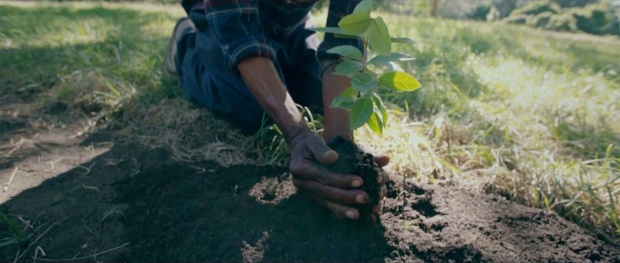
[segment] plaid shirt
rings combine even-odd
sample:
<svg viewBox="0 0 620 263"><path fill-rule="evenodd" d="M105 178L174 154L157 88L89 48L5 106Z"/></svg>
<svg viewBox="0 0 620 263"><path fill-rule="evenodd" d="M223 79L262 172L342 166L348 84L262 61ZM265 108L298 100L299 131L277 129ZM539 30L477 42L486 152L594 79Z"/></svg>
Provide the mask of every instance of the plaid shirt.
<svg viewBox="0 0 620 263"><path fill-rule="evenodd" d="M192 11L204 12L208 25L207 30L213 30L219 41L220 46L227 64L233 69L242 61L251 57L265 57L275 60L279 47L278 40L304 24L309 18L309 13L318 0L182 0L181 3L188 14ZM336 27L341 18L351 13L361 0L331 0L329 4L326 26L331 27ZM340 57L325 53L326 50L339 45L352 45L362 49L362 45L359 40L350 38L337 38L332 34L326 34L324 40L319 46L317 57L320 61L327 59L336 59Z"/></svg>

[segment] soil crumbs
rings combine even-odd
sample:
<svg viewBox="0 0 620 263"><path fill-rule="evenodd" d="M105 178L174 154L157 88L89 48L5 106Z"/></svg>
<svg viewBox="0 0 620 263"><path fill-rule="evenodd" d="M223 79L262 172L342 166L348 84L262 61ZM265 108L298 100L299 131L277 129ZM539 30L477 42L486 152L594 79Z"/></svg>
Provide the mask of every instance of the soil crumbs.
<svg viewBox="0 0 620 263"><path fill-rule="evenodd" d="M457 188L413 184L393 175L381 218L382 225L374 227L336 218L305 196L296 193L285 168L245 166L222 167L212 162L180 163L172 160L166 150L148 150L136 145L118 145L82 166L91 168L88 174L82 169L73 169L19 194L0 206L1 211L15 221L29 238L30 248L20 261L49 260L80 262L309 262L558 262L620 262L619 249L598 239L576 225L561 218L554 213L522 206L495 196ZM0 261L11 262L29 246L26 242L19 249L16 245L0 247ZM0 229L0 237L12 237L8 228Z"/></svg>

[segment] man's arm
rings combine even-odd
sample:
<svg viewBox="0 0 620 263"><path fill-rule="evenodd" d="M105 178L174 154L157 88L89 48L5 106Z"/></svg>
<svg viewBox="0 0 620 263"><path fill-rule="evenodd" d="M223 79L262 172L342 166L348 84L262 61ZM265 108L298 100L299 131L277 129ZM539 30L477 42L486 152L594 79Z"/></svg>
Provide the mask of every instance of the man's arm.
<svg viewBox="0 0 620 263"><path fill-rule="evenodd" d="M310 131L295 104L285 88L271 60L266 58L256 57L242 61L238 65L239 71L249 89L264 109L273 119L281 130L289 146L291 158L289 169L293 176L293 181L296 187L308 192L316 201L325 206L339 216L357 220L360 211L347 205L368 202L368 194L358 189L351 189L361 186L363 182L359 176L332 173L319 163L327 164L335 162L338 158L337 154L327 146L324 140Z"/></svg>
<svg viewBox="0 0 620 263"><path fill-rule="evenodd" d="M329 143L338 136L353 140L352 132L350 131L349 116L347 111L342 109L334 109L330 108L331 103L335 97L339 96L343 90L351 85L351 79L345 76L333 75L336 62L341 59L340 55L327 53L326 51L336 46L345 45L355 46L362 51L363 45L362 41L356 38L339 38L332 34L328 33L324 35L324 40L319 46L317 52L317 58L321 63L321 67L325 121L324 138ZM326 27L338 27L338 23L343 17L352 13L355 7L362 0L349 0L347 1L329 1L328 14L326 22Z"/></svg>
<svg viewBox="0 0 620 263"><path fill-rule="evenodd" d="M246 84L251 92L256 98L262 107L272 118L281 130L287 142L290 144L294 137L306 133L310 131L302 116L281 80L273 63L270 59L255 57L243 61L239 63L238 68Z"/></svg>
<svg viewBox="0 0 620 263"><path fill-rule="evenodd" d="M351 85L351 80L349 77L338 75L333 75L335 66L333 65L325 69L322 78L323 101L324 107L324 140L331 143L338 135L346 139L353 141L353 134L350 128L349 117L348 111L338 108L331 108L330 106L333 99L340 95L343 91Z"/></svg>
<svg viewBox="0 0 620 263"><path fill-rule="evenodd" d="M349 114L347 110L336 108L330 108L330 105L334 98L338 96L347 88L351 86L351 80L349 77L338 75L334 75L335 66L333 65L326 68L322 76L323 88L323 97L325 117L324 120L324 137L327 142L331 142L338 136L348 139L353 141L353 134L350 128L349 118ZM389 180L389 176L385 173L381 173L377 181L382 185L381 190L381 197L385 196L387 192L387 189L384 184ZM386 166L389 162L389 157L382 155L375 155L375 160L380 167ZM379 213L381 206L377 205L374 209L374 213Z"/></svg>
<svg viewBox="0 0 620 263"><path fill-rule="evenodd" d="M330 54L325 52L331 48L342 45L349 45L357 47L363 53L363 44L358 38L338 38L333 34L328 33L321 44L318 49L317 58L323 63L331 63L325 68L321 68L322 76L322 84L324 108L324 137L327 142L331 142L338 136L340 136L353 141L353 133L350 128L349 117L348 111L336 108L330 108L331 103L335 97L339 96L345 89L351 86L351 78L334 74L336 62L342 58L335 54ZM329 4L328 16L326 23L326 27L337 27L339 22L343 17L352 13L355 7L361 0L337 1L332 0ZM389 180L389 176L385 173L381 173L377 179L378 182L381 186L381 196L385 197L387 190L385 183ZM375 162L381 167L386 166L389 162L389 158L385 155L375 155ZM377 205L374 209L374 213L379 213L381 206ZM373 220L377 218L373 217Z"/></svg>

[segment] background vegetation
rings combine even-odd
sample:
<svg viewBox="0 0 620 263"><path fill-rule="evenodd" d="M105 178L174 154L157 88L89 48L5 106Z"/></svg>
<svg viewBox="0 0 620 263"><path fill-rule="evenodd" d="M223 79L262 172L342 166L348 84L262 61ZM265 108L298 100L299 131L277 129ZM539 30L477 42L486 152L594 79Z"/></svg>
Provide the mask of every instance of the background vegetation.
<svg viewBox="0 0 620 263"><path fill-rule="evenodd" d="M410 45L394 45L395 49L412 55L417 59L402 65L419 79L424 87L413 94L400 94L384 91L392 120L381 137L364 128L357 131L357 140L393 157L388 169L418 182L466 186L501 195L526 205L556 211L565 217L595 231L608 240L617 242L620 231L620 207L617 203L620 196L620 74L620 38L613 36L595 36L590 34L553 32L508 23L432 18L426 10L432 6L429 1L398 1L380 11L394 35L412 37L417 43ZM176 158L189 160L199 158L215 160L224 165L248 162L259 164L286 164L286 148L273 127L266 127L256 137L245 137L233 132L206 112L187 104L175 84L161 80L160 68L169 35L176 19L184 15L181 7L148 4L66 3L0 3L0 90L0 94L16 94L32 98L33 106L41 112L63 112L66 116L89 115L110 123L124 133L147 144L170 149ZM549 23L554 23L573 9L547 4L533 14L533 5L517 9L519 14L535 17L549 16ZM465 18L469 12L445 11L445 1L439 1L438 15L453 18ZM319 24L324 22L325 11L313 14ZM205 135L218 138L217 143L204 144ZM321 124L313 122L313 128L320 132ZM401 9L397 4L414 5Z"/></svg>

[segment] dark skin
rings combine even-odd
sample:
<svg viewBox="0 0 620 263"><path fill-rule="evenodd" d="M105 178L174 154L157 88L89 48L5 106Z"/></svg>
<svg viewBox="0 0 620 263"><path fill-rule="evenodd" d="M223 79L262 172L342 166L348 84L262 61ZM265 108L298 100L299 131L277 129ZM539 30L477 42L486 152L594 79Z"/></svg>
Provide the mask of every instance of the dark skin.
<svg viewBox="0 0 620 263"><path fill-rule="evenodd" d="M289 146L291 159L289 169L293 177L293 183L297 188L302 189L320 204L332 211L337 216L355 220L359 218L359 211L350 205L367 203L369 199L367 193L357 188L364 183L359 176L338 174L333 173L320 164L329 164L335 162L338 158L338 154L329 148L326 143L339 136L353 140L353 136L348 119L348 111L330 108L331 101L352 84L349 77L333 75L334 67L328 68L322 76L324 109L324 134L323 138L311 132L281 80L271 60L267 58L255 57L243 61L237 66L246 84L263 108L271 117L282 132ZM382 186L381 197L385 197L386 189L385 184L389 179L388 175L384 173L376 179ZM380 167L386 166L389 162L389 158L385 155L376 155L375 160ZM376 221L376 217L382 208L378 204L374 209L375 214L371 219Z"/></svg>

